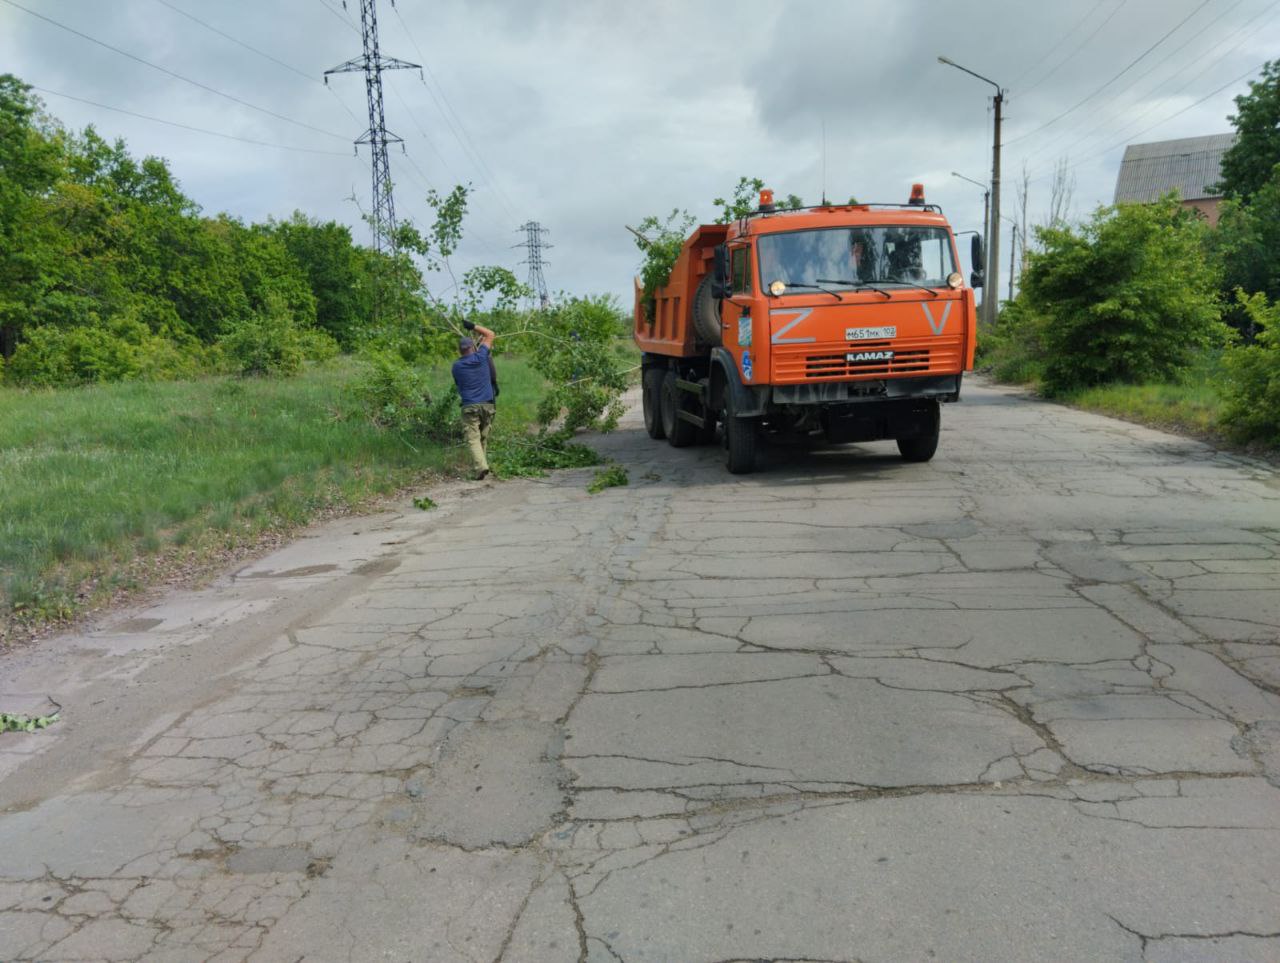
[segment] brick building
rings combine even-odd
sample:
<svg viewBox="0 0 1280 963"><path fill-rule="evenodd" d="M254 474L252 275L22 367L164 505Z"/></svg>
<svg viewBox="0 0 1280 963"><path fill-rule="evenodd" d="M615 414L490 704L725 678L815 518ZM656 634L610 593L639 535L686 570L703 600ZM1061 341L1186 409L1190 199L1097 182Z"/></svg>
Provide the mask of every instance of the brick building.
<svg viewBox="0 0 1280 963"><path fill-rule="evenodd" d="M1221 196L1210 189L1220 180L1222 155L1235 143L1236 134L1227 133L1141 144L1130 145L1125 149L1116 184L1114 203L1154 201L1171 190L1177 190L1184 207L1194 208L1205 216L1210 225L1216 225Z"/></svg>

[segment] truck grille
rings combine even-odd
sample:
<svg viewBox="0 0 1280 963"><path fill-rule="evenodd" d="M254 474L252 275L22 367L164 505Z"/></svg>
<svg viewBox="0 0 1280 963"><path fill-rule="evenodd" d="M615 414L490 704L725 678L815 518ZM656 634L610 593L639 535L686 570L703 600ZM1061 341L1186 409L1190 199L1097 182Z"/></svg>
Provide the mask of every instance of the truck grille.
<svg viewBox="0 0 1280 963"><path fill-rule="evenodd" d="M773 382L779 384L821 380L844 380L898 376L953 373L962 370L962 344L960 338L938 338L934 337L817 345L773 345ZM888 352L893 351L892 359L878 359L848 360L851 354Z"/></svg>

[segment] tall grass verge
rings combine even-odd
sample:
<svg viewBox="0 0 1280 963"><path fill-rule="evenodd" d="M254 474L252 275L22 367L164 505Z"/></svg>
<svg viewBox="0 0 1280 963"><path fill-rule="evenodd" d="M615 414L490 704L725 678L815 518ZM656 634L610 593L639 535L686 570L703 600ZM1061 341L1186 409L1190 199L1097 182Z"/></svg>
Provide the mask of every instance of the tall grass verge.
<svg viewBox="0 0 1280 963"><path fill-rule="evenodd" d="M84 604L132 585L140 558L175 551L198 555L224 551L269 531L296 527L328 509L351 507L435 473L449 473L466 467L464 448L381 430L349 403L350 389L360 372L356 363L346 360L287 379L216 378L183 382L132 382L59 390L0 389L0 641L15 629L69 617ZM532 423L544 382L523 361L508 357L499 360L502 383L498 425L503 432L522 433ZM428 381L438 391L451 384L447 367L433 371Z"/></svg>
<svg viewBox="0 0 1280 963"><path fill-rule="evenodd" d="M1068 392L1059 399L1077 407L1154 427L1216 440L1219 436L1223 404L1222 385L1226 377L1221 352L1205 351L1196 355L1191 366L1175 381L1138 384L1112 384Z"/></svg>

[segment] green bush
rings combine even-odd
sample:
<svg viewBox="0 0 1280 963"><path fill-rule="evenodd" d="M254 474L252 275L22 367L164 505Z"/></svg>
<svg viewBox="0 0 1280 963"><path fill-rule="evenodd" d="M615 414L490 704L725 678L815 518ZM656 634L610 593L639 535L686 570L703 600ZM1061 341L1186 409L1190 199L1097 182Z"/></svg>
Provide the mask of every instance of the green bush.
<svg viewBox="0 0 1280 963"><path fill-rule="evenodd" d="M288 376L298 373L306 357L306 339L284 300L274 295L268 295L265 310L253 313L230 324L226 333L218 340L217 345L228 370L247 376L277 375Z"/></svg>
<svg viewBox="0 0 1280 963"><path fill-rule="evenodd" d="M1016 339L1016 347L1006 351L1007 362L1026 372L1039 368L1043 392L1054 396L1080 388L1115 382L1133 383L1173 378L1198 350L1222 342L1227 332L1220 319L1214 273L1205 254L1202 222L1170 196L1154 203L1099 208L1089 222L1077 229L1068 226L1037 229L1041 250L1029 252L1020 295L1000 319L1010 318L1008 337Z"/></svg>
<svg viewBox="0 0 1280 963"><path fill-rule="evenodd" d="M1255 343L1245 346L1234 346L1228 349L1225 359L1228 376L1224 389L1225 401L1222 420L1229 433L1239 441L1261 441L1272 446L1280 446L1280 302L1271 304L1263 293L1251 295L1237 292L1238 301L1259 330Z"/></svg>
<svg viewBox="0 0 1280 963"><path fill-rule="evenodd" d="M353 384L352 393L360 412L380 428L442 441L461 439L460 404L456 386L451 386L433 399L426 374L393 351L368 352L364 357L364 371Z"/></svg>
<svg viewBox="0 0 1280 963"><path fill-rule="evenodd" d="M165 380L194 376L201 368L200 348L194 342L184 343L154 334L131 313L113 318L102 326L63 328L47 325L29 329L5 368L5 379L11 383L39 387L69 386L130 380Z"/></svg>
<svg viewBox="0 0 1280 963"><path fill-rule="evenodd" d="M560 417L563 430L571 434L580 429L613 430L623 410L619 395L627 388L626 370L615 348L616 341L626 329L626 319L610 296L571 299L555 308L536 313L526 347L531 365L551 384L539 405L538 422L546 428Z"/></svg>

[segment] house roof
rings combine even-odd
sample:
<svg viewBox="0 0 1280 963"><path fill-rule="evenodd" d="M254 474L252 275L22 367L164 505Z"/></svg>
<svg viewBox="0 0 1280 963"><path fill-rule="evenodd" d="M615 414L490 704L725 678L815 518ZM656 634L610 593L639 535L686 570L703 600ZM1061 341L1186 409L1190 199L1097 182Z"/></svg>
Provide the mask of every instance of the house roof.
<svg viewBox="0 0 1280 963"><path fill-rule="evenodd" d="M1220 180L1222 155L1234 144L1236 136L1233 132L1197 137L1130 145L1125 150L1117 180L1114 203L1152 201L1174 189L1184 201L1222 196L1208 189Z"/></svg>

